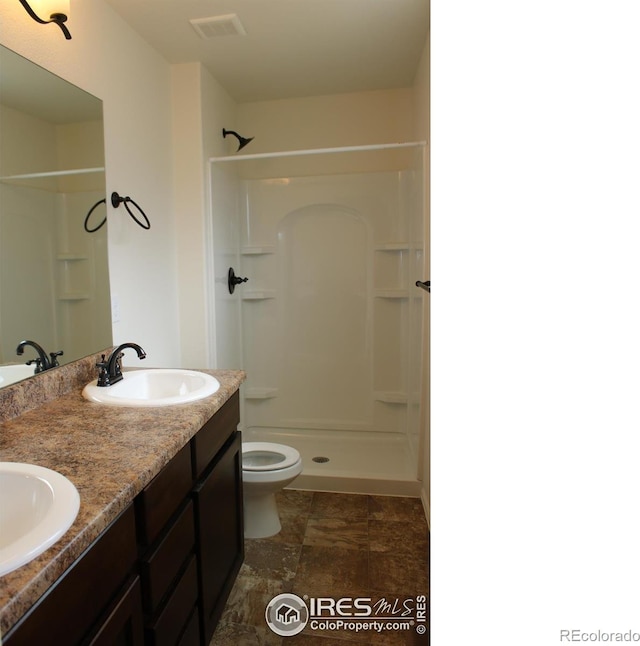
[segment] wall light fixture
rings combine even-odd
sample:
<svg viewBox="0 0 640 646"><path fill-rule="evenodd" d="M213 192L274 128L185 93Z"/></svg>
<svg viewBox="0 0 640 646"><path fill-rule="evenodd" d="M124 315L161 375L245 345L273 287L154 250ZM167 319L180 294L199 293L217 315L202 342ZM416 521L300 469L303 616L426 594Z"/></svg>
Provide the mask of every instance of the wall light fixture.
<svg viewBox="0 0 640 646"><path fill-rule="evenodd" d="M67 40L71 40L71 35L65 24L68 18L69 8L69 0L31 0L31 5L25 0L19 0L20 2L32 19L41 24L55 23L59 26ZM48 20L41 18L41 15L50 17Z"/></svg>

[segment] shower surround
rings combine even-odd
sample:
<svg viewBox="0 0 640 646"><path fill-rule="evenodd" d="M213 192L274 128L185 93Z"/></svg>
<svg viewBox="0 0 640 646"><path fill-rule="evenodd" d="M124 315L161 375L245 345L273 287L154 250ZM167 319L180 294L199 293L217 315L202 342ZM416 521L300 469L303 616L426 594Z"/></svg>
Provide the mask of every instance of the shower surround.
<svg viewBox="0 0 640 646"><path fill-rule="evenodd" d="M315 159L314 174L252 177L248 167L234 164L235 173L230 173L230 164L212 164L214 234L218 231L215 212L234 204L238 212L236 271L249 281L237 288L234 296L226 295L224 308L235 308L241 331L242 368L247 372L242 419L245 441L271 441L293 446L303 455L304 471L293 487L379 494L418 495L417 467L423 291L414 286L423 273L421 150L412 150L401 158L412 162L400 168L388 158L371 170L371 154L359 153L367 172L320 172ZM326 169L336 170L336 155L326 155ZM235 253L228 248L223 259L231 260ZM216 277L224 270L224 263L216 264ZM300 160L290 160L300 173ZM265 162L261 159L261 174L265 175Z"/></svg>

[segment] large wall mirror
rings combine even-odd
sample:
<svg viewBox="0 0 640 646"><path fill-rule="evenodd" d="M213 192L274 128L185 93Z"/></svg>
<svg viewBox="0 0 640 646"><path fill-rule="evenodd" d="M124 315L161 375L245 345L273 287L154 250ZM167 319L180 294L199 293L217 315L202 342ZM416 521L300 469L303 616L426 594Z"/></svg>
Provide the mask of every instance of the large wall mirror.
<svg viewBox="0 0 640 646"><path fill-rule="evenodd" d="M93 233L85 232L84 219L95 204L89 225L93 229L106 217L105 193L103 116L102 101L0 45L0 388L34 374L35 364L24 365L38 355L32 347L26 347L22 356L16 354L17 345L24 340L34 341L48 353L62 350L64 354L58 358L60 366L112 345L112 336L106 224Z"/></svg>

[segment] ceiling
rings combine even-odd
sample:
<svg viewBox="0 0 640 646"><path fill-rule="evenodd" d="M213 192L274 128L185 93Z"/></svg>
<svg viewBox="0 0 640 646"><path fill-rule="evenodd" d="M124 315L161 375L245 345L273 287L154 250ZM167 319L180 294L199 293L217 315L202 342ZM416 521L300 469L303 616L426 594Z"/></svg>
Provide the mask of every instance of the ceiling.
<svg viewBox="0 0 640 646"><path fill-rule="evenodd" d="M237 103L288 98L407 87L412 85L426 39L429 26L429 0L105 0L145 40L171 64L200 61ZM206 39L200 37L188 20L236 14L247 35L228 35Z"/></svg>

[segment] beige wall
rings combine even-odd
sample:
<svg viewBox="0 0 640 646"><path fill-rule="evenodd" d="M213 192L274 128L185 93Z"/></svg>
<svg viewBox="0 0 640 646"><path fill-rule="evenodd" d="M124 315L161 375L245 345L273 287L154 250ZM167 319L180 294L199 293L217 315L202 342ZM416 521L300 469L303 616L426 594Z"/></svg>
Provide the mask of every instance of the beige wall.
<svg viewBox="0 0 640 646"><path fill-rule="evenodd" d="M22 339L33 339L52 351L56 349L55 282L54 269L56 226L55 222L56 204L55 193L41 188L55 185L55 180L48 179L38 184L38 188L0 183L0 363L16 363L26 361L16 355L16 347ZM16 110L0 105L0 131L2 139L2 153L0 157L0 176L29 172L36 165L41 164L35 172L56 168L56 129L53 125ZM36 356L28 353L27 360Z"/></svg>
<svg viewBox="0 0 640 646"><path fill-rule="evenodd" d="M180 365L175 234L173 211L173 172L172 163L170 66L100 0L72 3L68 26L74 38L67 42L57 27L39 25L30 19L18 2L3 3L0 25L0 43L37 63L103 100L104 104L105 150L108 195L113 190L131 197L143 207L151 222L151 231L145 231L133 223L122 207L109 210L109 255L111 286L120 303L121 321L113 325L114 342L135 341L146 347L148 365Z"/></svg>
<svg viewBox="0 0 640 646"><path fill-rule="evenodd" d="M88 236L81 225L89 207L105 195L104 174L100 172L70 176L38 178L25 181L0 183L0 362L25 362L16 355L16 346L23 338L39 342L48 351L64 350L60 363L76 360L106 346L111 342L112 321L108 310L109 296L105 229ZM100 167L104 164L102 121L55 125L0 104L0 175ZM62 255L74 256L74 261L61 260Z"/></svg>
<svg viewBox="0 0 640 646"><path fill-rule="evenodd" d="M175 168L174 185L176 224L176 244L178 263L180 342L183 365L195 367L212 366L209 315L214 316L212 294L207 293L211 283L206 280L212 260L206 253L211 249L211 232L208 226L208 158L224 154L226 146L221 134L223 127L234 127L236 104L215 79L198 62L172 66L173 151Z"/></svg>
<svg viewBox="0 0 640 646"><path fill-rule="evenodd" d="M238 131L245 136L254 136L255 140L242 152L253 153L372 144L404 142L414 140L412 93L411 89L366 92L248 103L238 105ZM232 145L230 151L235 149Z"/></svg>
<svg viewBox="0 0 640 646"><path fill-rule="evenodd" d="M422 411L422 420L421 425L423 429L422 472L423 483L421 495L429 518L430 514L430 361L430 296L425 296L424 303L423 323L424 328L423 363L423 389L426 394L425 405ZM416 137L430 143L430 44L429 39L425 46L416 77L414 86L415 126ZM424 279L430 279L430 163L430 144L426 149L425 180L425 259Z"/></svg>
<svg viewBox="0 0 640 646"><path fill-rule="evenodd" d="M172 87L172 108L174 171L174 207L177 219L176 236L178 283L181 287L178 302L181 356L185 364L194 367L205 367L204 340L206 336L206 301L204 295L204 193L205 179L203 169L202 121L200 64L195 63L174 66L171 71Z"/></svg>

